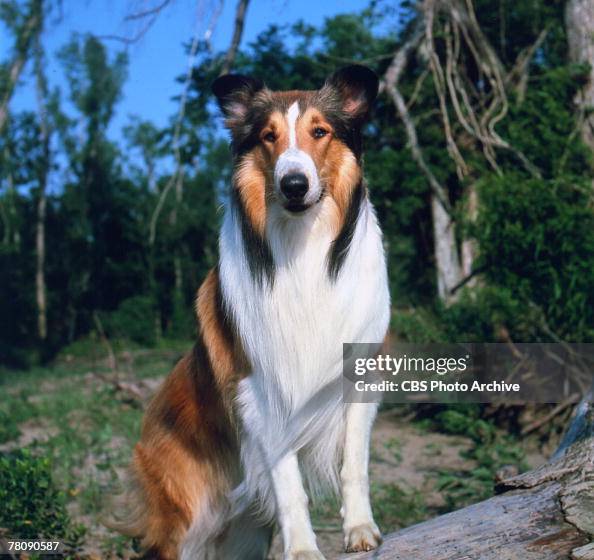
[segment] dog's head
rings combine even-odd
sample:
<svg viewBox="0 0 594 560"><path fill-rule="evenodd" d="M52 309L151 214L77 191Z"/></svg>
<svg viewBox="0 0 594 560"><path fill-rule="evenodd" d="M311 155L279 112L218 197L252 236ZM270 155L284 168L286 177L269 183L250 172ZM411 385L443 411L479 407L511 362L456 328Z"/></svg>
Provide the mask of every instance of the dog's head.
<svg viewBox="0 0 594 560"><path fill-rule="evenodd" d="M293 91L273 92L257 79L239 75L224 75L213 83L213 91L224 115L227 128L231 131L233 148L236 160L235 184L248 214L263 226L268 205L278 205L287 215L298 216L306 213L327 195L333 198L339 209L345 209L349 202L350 192L361 180L361 130L378 90L378 79L374 72L363 66L353 65L342 69L329 77L321 89L313 91Z"/></svg>

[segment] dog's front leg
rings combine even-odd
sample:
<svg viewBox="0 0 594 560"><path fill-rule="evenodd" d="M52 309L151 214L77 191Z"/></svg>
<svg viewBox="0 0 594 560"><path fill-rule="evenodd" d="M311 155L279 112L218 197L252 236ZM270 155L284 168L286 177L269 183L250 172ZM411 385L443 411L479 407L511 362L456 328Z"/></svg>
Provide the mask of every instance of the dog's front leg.
<svg viewBox="0 0 594 560"><path fill-rule="evenodd" d="M370 439L372 426L377 410L377 404L357 403L352 403L347 406L345 439L343 465L341 470L342 492L343 505L341 511L343 518L344 544L347 552L369 551L375 548L381 543L381 535L372 515L369 494L369 481L368 472Z"/></svg>
<svg viewBox="0 0 594 560"><path fill-rule="evenodd" d="M304 490L296 453L289 453L277 462L272 469L272 481L278 509L278 519L282 533L284 545L284 560L323 560L324 558L318 549L315 535L312 528L308 508L308 498Z"/></svg>

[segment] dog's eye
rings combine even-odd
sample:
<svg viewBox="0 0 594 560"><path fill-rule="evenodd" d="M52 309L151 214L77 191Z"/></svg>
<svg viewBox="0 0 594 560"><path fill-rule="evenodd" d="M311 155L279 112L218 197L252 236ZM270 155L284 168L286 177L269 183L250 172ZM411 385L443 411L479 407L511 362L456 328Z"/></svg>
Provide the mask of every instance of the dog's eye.
<svg viewBox="0 0 594 560"><path fill-rule="evenodd" d="M314 138L319 139L327 135L328 133L328 131L320 127L316 127L315 129L314 127L313 134Z"/></svg>
<svg viewBox="0 0 594 560"><path fill-rule="evenodd" d="M263 140L267 142L273 143L276 139L276 135L272 132L268 132L263 136Z"/></svg>

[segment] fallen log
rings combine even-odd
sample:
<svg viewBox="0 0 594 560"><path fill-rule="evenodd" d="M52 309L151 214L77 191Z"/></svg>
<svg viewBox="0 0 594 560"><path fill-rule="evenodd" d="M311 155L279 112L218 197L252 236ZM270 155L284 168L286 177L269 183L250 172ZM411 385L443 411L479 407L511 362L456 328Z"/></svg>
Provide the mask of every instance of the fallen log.
<svg viewBox="0 0 594 560"><path fill-rule="evenodd" d="M497 496L385 536L383 545L375 551L344 555L343 560L375 559L390 560L563 560L594 560L594 545L590 541L594 539L594 408L590 392L577 407L573 419L552 461L534 470L499 482L496 487Z"/></svg>

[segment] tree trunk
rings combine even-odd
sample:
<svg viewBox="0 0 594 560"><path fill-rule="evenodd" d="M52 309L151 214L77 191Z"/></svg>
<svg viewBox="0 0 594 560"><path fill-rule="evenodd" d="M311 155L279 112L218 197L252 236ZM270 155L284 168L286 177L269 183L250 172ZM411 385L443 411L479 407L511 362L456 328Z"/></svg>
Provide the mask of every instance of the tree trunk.
<svg viewBox="0 0 594 560"><path fill-rule="evenodd" d="M18 35L15 42L15 52L13 60L10 62L7 82L5 91L0 102L0 133L2 133L8 117L8 106L28 57L29 50L34 38L38 33L42 17L42 13L43 5L42 0L34 0L31 4L30 10L22 30L17 31Z"/></svg>
<svg viewBox="0 0 594 560"><path fill-rule="evenodd" d="M20 243L21 239L17 214L17 192L15 187L13 174L11 168L7 175L7 211L8 219L7 238L10 246L16 249L20 248ZM9 161L10 156L6 149L5 161Z"/></svg>
<svg viewBox="0 0 594 560"><path fill-rule="evenodd" d="M584 115L582 127L582 139L594 151L594 16L594 0L568 0L565 11L565 20L569 46L569 53L571 62L589 64L589 78L576 97L576 103Z"/></svg>
<svg viewBox="0 0 594 560"><path fill-rule="evenodd" d="M502 481L495 487L500 494L484 501L388 535L378 550L366 553L344 555L343 560L377 559L392 560L569 560L593 560L594 548L590 541L594 536L594 442L591 431L594 425L592 397L590 393L580 404L561 447L552 462L519 476Z"/></svg>
<svg viewBox="0 0 594 560"><path fill-rule="evenodd" d="M50 158L50 135L47 111L47 82L43 69L42 47L38 33L36 41L35 70L36 76L36 88L40 125L42 152L38 175L38 191L36 226L36 299L38 319L38 336L43 342L47 337L47 313L45 267L45 224L47 199L46 192ZM43 27L40 23L39 30Z"/></svg>
<svg viewBox="0 0 594 560"><path fill-rule="evenodd" d="M36 298L38 318L38 336L42 341L46 339L47 335L47 315L46 294L45 271L45 224L46 206L45 183L45 178L43 178L43 185L40 180L40 191L37 206L36 233Z"/></svg>
<svg viewBox="0 0 594 560"><path fill-rule="evenodd" d="M466 278L470 277L474 271L474 264L477 254L477 245L474 239L466 237L462 242L461 252L462 256L462 268L463 276ZM478 210L478 195L475 183L472 183L468 189L468 196L467 213L468 219L472 222L476 221ZM466 285L471 286L476 283L476 278L471 278Z"/></svg>
<svg viewBox="0 0 594 560"><path fill-rule="evenodd" d="M180 305L183 301L183 275L181 261L181 253L178 243L174 249L173 263L174 281L174 306ZM181 167L177 175L175 186L175 205L171 215L171 223L174 230L177 234L178 222L178 212L181 207L183 195L184 167Z"/></svg>
<svg viewBox="0 0 594 560"><path fill-rule="evenodd" d="M455 297L452 291L461 281L461 271L458 254L453 221L441 202L433 192L431 198L431 206L433 222L434 249L437 274L437 282L438 294L441 300L448 304Z"/></svg>

